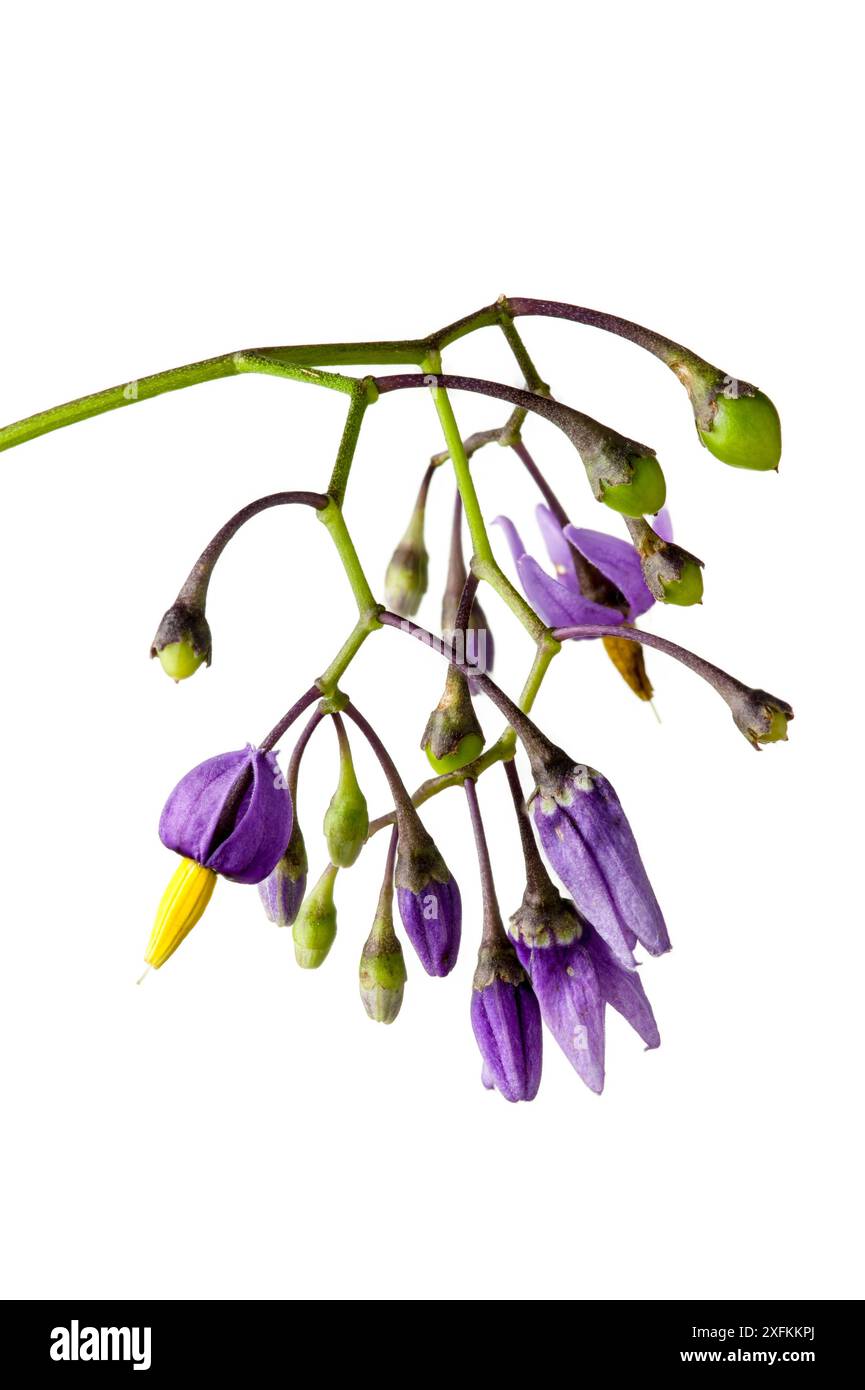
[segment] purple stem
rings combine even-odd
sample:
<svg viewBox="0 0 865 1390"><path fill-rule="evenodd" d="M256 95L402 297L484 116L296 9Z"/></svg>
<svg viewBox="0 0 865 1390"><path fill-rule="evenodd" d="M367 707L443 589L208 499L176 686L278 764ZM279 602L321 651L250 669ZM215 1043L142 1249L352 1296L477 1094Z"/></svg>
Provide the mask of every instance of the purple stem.
<svg viewBox="0 0 865 1390"><path fill-rule="evenodd" d="M577 638L601 638L607 636L618 637L657 649L673 657L708 682L728 704L737 696L751 691L749 687L726 672L686 649L663 638L629 626L581 625L554 629L553 636L560 641Z"/></svg>
<svg viewBox="0 0 865 1390"><path fill-rule="evenodd" d="M244 524L259 513L273 507L290 504L306 505L322 511L328 504L328 498L321 494L305 491L283 491L260 498L248 504L228 520L204 549L178 593L176 602L193 608L203 609L211 576L216 563L229 541Z"/></svg>
<svg viewBox="0 0 865 1390"><path fill-rule="evenodd" d="M506 939L494 885L489 850L479 804L475 780L468 778L464 784L473 830L478 860L483 902L483 923L482 942L486 944Z"/></svg>

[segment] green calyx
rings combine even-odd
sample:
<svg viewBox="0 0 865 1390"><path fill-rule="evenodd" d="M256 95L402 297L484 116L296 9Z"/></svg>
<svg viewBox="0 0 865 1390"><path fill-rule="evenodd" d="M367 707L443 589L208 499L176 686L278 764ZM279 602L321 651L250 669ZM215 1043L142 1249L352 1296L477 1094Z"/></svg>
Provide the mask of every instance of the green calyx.
<svg viewBox="0 0 865 1390"><path fill-rule="evenodd" d="M634 517L655 513L663 507L666 497L666 486L662 468L653 454L643 454L630 457L631 473L630 481L614 484L606 484L601 476L598 483L600 499L606 506L619 513Z"/></svg>
<svg viewBox="0 0 865 1390"><path fill-rule="evenodd" d="M331 861L335 866L348 868L356 861L367 838L369 823L367 803L358 783L347 739L342 734L339 778L337 788L331 800L324 818L324 832Z"/></svg>
<svg viewBox="0 0 865 1390"><path fill-rule="evenodd" d="M330 863L315 886L305 899L292 929L296 961L302 969L317 969L322 965L335 940L337 928L336 911L333 894L337 868Z"/></svg>
<svg viewBox="0 0 865 1390"><path fill-rule="evenodd" d="M374 1021L387 1024L395 1020L401 1008L407 974L402 949L393 929L392 919L389 910L382 916L377 916L361 957L359 969L359 985L361 998L368 1017Z"/></svg>
<svg viewBox="0 0 865 1390"><path fill-rule="evenodd" d="M168 644L158 652L159 661L167 675L177 682L187 679L195 673L206 659L206 653L195 650L191 644L183 641Z"/></svg>
<svg viewBox="0 0 865 1390"><path fill-rule="evenodd" d="M762 391L754 390L752 394L744 391L737 395L727 395L722 391L714 398L710 422L704 426L698 425L698 433L702 442L714 456L730 466L760 471L777 470L782 448L780 419L773 403Z"/></svg>

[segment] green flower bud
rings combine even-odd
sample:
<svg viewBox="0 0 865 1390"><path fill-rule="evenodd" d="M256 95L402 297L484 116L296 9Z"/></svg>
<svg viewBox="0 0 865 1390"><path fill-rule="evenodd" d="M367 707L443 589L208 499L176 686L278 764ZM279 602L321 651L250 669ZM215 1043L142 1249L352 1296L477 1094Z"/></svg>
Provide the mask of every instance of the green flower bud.
<svg viewBox="0 0 865 1390"><path fill-rule="evenodd" d="M385 601L391 610L404 617L411 617L416 614L428 585L428 555L424 542L424 506L419 503L414 510L408 528L394 552L386 571L385 582Z"/></svg>
<svg viewBox="0 0 865 1390"><path fill-rule="evenodd" d="M367 803L357 781L349 744L341 719L334 719L340 742L340 770L337 788L331 800L324 818L324 832L331 861L336 866L346 868L352 866L357 859L366 840L369 826Z"/></svg>
<svg viewBox="0 0 865 1390"><path fill-rule="evenodd" d="M210 630L203 610L178 602L164 614L150 649L151 658L158 656L165 672L178 683L194 674L203 662L209 665L211 661L212 641Z"/></svg>
<svg viewBox="0 0 865 1390"><path fill-rule="evenodd" d="M590 466L589 472L595 496L613 510L625 515L635 517L657 512L663 507L666 497L666 486L663 473L655 455L650 452L616 452L606 449L599 454Z"/></svg>
<svg viewBox="0 0 865 1390"><path fill-rule="evenodd" d="M336 911L333 895L337 869L333 864L329 864L318 882L305 899L292 929L297 964L305 969L317 969L322 965L335 939L337 930Z"/></svg>
<svg viewBox="0 0 865 1390"><path fill-rule="evenodd" d="M465 675L452 666L448 672L442 697L438 705L430 715L420 744L436 773L443 774L461 769L480 755L484 746L484 736L475 712Z"/></svg>
<svg viewBox="0 0 865 1390"><path fill-rule="evenodd" d="M782 700L762 690L749 690L745 689L730 703L736 725L758 752L761 744L786 741L788 724L795 717L791 706Z"/></svg>
<svg viewBox="0 0 865 1390"><path fill-rule="evenodd" d="M391 905L392 891L390 884L383 890L376 919L362 952L359 970L359 981L361 998L368 1017L374 1021L388 1024L395 1020L401 1008L407 975L402 948L394 931Z"/></svg>
<svg viewBox="0 0 865 1390"><path fill-rule="evenodd" d="M763 392L744 383L732 382L735 391L724 388L713 396L702 421L698 419L698 433L702 442L714 456L730 466L761 471L776 470L779 465L782 445L780 420L774 404Z"/></svg>

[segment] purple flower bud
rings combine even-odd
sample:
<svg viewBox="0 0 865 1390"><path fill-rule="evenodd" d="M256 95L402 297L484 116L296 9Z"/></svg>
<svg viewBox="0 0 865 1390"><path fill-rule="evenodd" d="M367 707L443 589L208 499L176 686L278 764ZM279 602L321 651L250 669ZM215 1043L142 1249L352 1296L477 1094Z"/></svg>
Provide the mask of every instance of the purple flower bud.
<svg viewBox="0 0 865 1390"><path fill-rule="evenodd" d="M297 917L306 892L308 864L304 841L299 826L295 821L288 847L269 876L258 885L259 895L266 914L269 920L279 926L292 926Z"/></svg>
<svg viewBox="0 0 865 1390"><path fill-rule="evenodd" d="M629 824L614 789L600 773L584 765L572 763L557 749L553 757L532 764L539 790L533 805L534 818L546 856L567 888L580 912L591 922L619 961L633 967L633 937L640 941L652 955L661 954L671 948L668 933Z"/></svg>
<svg viewBox="0 0 865 1390"><path fill-rule="evenodd" d="M190 771L173 790L164 807L159 826L160 839L169 848L227 878L240 883L258 883L269 875L287 846L292 830L292 805L274 754L249 747L243 750L226 753L207 760ZM235 810L233 801L242 787L242 794Z"/></svg>
<svg viewBox="0 0 865 1390"><path fill-rule="evenodd" d="M397 899L401 918L409 938L425 970L429 975L442 977L448 974L456 962L461 936L461 898L457 882L450 876L446 882L440 882L431 877L418 893L397 885Z"/></svg>
<svg viewBox="0 0 865 1390"><path fill-rule="evenodd" d="M512 947L504 941L500 944L481 947L472 991L471 1010L472 1027L483 1059L482 1082L489 1089L494 1087L510 1102L533 1100L539 1088L542 1065L542 1038L541 1015L537 999Z"/></svg>
<svg viewBox="0 0 865 1390"><path fill-rule="evenodd" d="M407 830L404 826L400 833L395 876L399 912L409 938L426 972L434 976L446 976L456 963L461 937L461 899L458 886L432 841L418 821Z"/></svg>

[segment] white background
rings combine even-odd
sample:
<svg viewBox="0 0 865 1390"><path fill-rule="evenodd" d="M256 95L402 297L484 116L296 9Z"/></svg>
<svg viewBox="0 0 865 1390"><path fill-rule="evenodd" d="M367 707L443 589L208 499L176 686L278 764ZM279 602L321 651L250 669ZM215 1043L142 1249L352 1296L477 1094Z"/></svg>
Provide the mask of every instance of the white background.
<svg viewBox="0 0 865 1390"><path fill-rule="evenodd" d="M345 410L340 396L266 378L229 379L88 421L2 456L2 649L2 1289L10 1296L433 1298L851 1297L860 1294L861 894L858 888L862 639L858 625L861 474L859 296L853 193L860 176L851 9L839 4L527 6L496 5L28 5L3 24L0 417L7 421L112 383L241 346L422 334L507 292L581 302L650 324L770 392L783 416L786 454L778 477L728 470L698 447L686 395L663 366L625 343L564 323L523 321L524 336L557 395L659 449L679 540L706 560L704 607L653 612L645 623L795 704L791 742L754 756L717 697L684 669L650 652L661 724L629 694L598 647L570 648L555 662L536 709L550 735L612 778L636 830L676 948L642 970L664 1037L653 1054L611 1015L606 1094L592 1097L550 1040L537 1103L513 1107L483 1090L467 1012L480 905L462 794L433 802L427 819L464 889L464 948L452 977L431 981L412 960L403 1013L392 1029L369 1024L356 997L356 961L373 912L385 843L377 841L338 886L339 938L323 971L298 971L289 935L265 924L254 890L221 884L206 917L167 968L135 987L155 907L174 862L155 834L161 804L179 775L202 758L260 737L326 663L352 623L352 601L323 531L308 512L267 513L230 546L211 588L214 667L176 688L146 656L154 627L205 540L246 500L281 487L324 487ZM375 585L404 526L426 459L441 443L432 403L420 392L386 398L368 414L351 483L347 516ZM370 640L344 685L385 735L410 784L427 775L417 740L444 678L435 656L392 632ZM579 524L618 527L596 509L570 446L540 420L525 435ZM510 511L534 545L533 490L511 456L491 450L475 468L486 517ZM513 911L521 891L518 845L500 772L480 783L503 910ZM300 805L314 872L324 864L317 828L336 775L333 741L324 729L306 767ZM505 344L489 329L449 352L445 365L518 384ZM452 485L442 473L430 501L431 592L420 617L436 626ZM496 599L487 597L505 688L519 689L530 644ZM498 424L501 408L464 395L454 401L463 430ZM380 774L362 749L357 759L374 813L388 805Z"/></svg>

